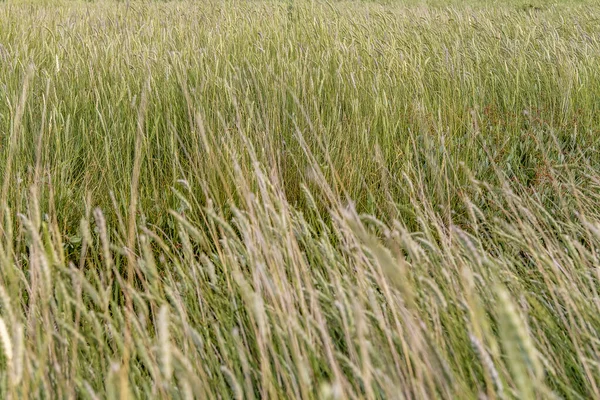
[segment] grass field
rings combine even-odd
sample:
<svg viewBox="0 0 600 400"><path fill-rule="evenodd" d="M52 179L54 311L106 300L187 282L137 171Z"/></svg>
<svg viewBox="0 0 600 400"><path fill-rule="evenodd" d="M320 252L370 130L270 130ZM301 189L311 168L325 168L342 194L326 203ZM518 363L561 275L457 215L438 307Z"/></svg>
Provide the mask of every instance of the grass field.
<svg viewBox="0 0 600 400"><path fill-rule="evenodd" d="M60 399L146 398L325 399L600 399L600 6L592 1L440 1L368 2L281 1L127 2L0 1L0 397Z"/></svg>

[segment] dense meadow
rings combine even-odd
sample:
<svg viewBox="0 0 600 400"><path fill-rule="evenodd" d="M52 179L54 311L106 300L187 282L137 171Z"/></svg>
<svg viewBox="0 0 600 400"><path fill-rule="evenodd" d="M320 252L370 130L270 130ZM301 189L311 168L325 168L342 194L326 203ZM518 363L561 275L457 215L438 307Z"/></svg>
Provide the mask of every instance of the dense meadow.
<svg viewBox="0 0 600 400"><path fill-rule="evenodd" d="M554 399L600 399L600 6L591 1L428 1L376 2L278 1L127 2L7 1L0 6L0 397L54 399L210 399Z"/></svg>

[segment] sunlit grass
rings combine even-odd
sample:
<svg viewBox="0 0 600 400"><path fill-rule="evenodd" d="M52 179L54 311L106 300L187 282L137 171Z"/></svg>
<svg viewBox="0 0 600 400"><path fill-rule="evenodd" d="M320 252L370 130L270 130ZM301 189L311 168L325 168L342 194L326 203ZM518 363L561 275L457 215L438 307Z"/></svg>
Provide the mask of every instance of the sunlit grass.
<svg viewBox="0 0 600 400"><path fill-rule="evenodd" d="M0 393L2 398L461 398L600 398L600 285L600 182L598 144L600 136L600 7L590 2L515 2L499 5L486 2L324 3L319 2L77 3L59 2L0 2Z"/></svg>

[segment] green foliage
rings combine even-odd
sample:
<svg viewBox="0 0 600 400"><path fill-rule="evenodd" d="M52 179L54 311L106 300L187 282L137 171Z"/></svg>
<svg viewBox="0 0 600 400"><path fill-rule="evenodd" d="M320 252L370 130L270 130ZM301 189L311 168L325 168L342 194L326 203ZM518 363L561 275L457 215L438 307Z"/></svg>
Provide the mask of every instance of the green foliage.
<svg viewBox="0 0 600 400"><path fill-rule="evenodd" d="M597 32L600 8L590 2L444 2L238 2L113 3L9 2L0 5L0 351L0 398L491 398L600 398L599 335L600 164L600 43Z"/></svg>

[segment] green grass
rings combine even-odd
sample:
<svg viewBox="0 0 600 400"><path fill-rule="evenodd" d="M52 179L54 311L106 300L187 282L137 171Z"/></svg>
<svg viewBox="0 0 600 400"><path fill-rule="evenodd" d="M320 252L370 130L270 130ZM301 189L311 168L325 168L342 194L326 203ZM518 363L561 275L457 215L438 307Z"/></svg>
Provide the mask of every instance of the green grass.
<svg viewBox="0 0 600 400"><path fill-rule="evenodd" d="M152 3L0 2L0 398L194 398L579 399L600 397L600 35L600 7L591 1L563 2L407 1L403 3L235 1Z"/></svg>

